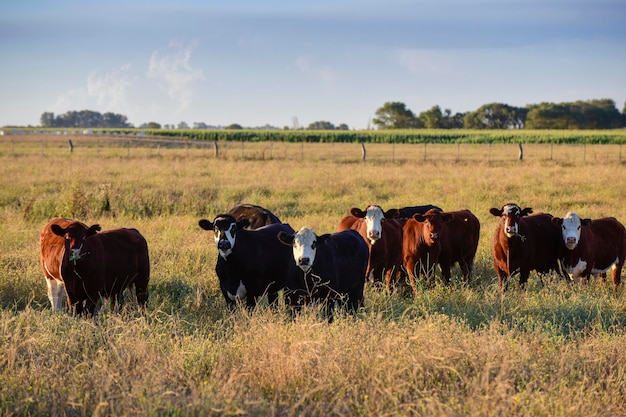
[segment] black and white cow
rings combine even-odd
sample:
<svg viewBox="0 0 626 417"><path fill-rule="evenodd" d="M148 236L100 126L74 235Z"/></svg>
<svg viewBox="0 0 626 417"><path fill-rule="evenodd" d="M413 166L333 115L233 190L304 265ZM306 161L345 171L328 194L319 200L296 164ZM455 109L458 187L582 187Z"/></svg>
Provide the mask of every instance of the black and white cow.
<svg viewBox="0 0 626 417"><path fill-rule="evenodd" d="M292 263L301 269L299 286L290 289L303 297L305 302L310 300L327 302L330 308L341 298L346 297L346 306L353 312L362 304L366 269L368 264L369 250L368 246L358 232L350 229L330 234L317 235L309 228L303 227L296 233L279 232L278 239L293 249Z"/></svg>
<svg viewBox="0 0 626 417"><path fill-rule="evenodd" d="M257 297L267 294L270 303L275 302L279 291L299 278L300 272L293 262L292 252L275 238L281 232L291 234L295 231L287 224L278 223L272 224L255 229L246 229L249 224L247 219L238 222L231 215L222 214L215 217L213 222L205 219L199 220L199 225L202 229L213 231L215 243L219 253L216 265L216 270L223 295L228 306L233 306L237 300L245 300L247 306L251 307L255 306Z"/></svg>

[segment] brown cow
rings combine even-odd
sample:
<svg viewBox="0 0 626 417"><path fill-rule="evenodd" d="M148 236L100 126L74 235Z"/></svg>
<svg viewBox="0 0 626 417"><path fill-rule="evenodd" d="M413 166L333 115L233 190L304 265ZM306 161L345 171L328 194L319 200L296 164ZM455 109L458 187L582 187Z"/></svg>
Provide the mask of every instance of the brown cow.
<svg viewBox="0 0 626 417"><path fill-rule="evenodd" d="M436 209L431 209L423 215L416 214L406 222L403 232L403 265L408 274L412 288L416 291L415 280L416 276L424 276L428 278L434 275L435 264L439 264L444 282L449 285L451 276L451 268L455 263L459 263L464 281L469 282L474 260L478 245L480 232L480 221L468 210L442 212Z"/></svg>
<svg viewBox="0 0 626 417"><path fill-rule="evenodd" d="M495 269L499 279L501 289L506 291L508 284L508 278L518 272L520 273L519 284L523 288L529 277L530 272L534 270L541 274L555 271L560 274L562 273L558 264L558 248L561 237L558 227L552 223L552 215L543 213L528 215L532 213L532 208L521 209L517 204L509 203L500 208L491 208L490 213L494 216L501 218L495 232L492 249Z"/></svg>
<svg viewBox="0 0 626 417"><path fill-rule="evenodd" d="M397 209L389 209L383 214L386 219L392 218L409 219L416 213L423 214L432 209L436 209L442 212L442 209L436 206L428 204L430 205L408 206ZM356 210L357 215L351 214L342 218L337 227L337 231L340 231L350 229L352 225L358 218L363 217L361 209L353 208L350 211Z"/></svg>
<svg viewBox="0 0 626 417"><path fill-rule="evenodd" d="M581 219L576 213L570 212L563 218L554 217L552 221L562 229L562 238L559 256L562 262L565 272L569 274L572 280L584 277L588 280L592 274L605 276L606 272L612 268L612 279L615 289L621 283L621 272L626 256L626 229L616 218L609 217L592 220L588 219Z"/></svg>
<svg viewBox="0 0 626 417"><path fill-rule="evenodd" d="M61 273L61 267L64 251L64 239L52 233L51 226L55 224L65 228L75 220L57 217L50 220L42 229L40 236L40 260L41 266L47 285L47 293L51 304L52 310L59 310L64 307L66 296L65 286Z"/></svg>
<svg viewBox="0 0 626 417"><path fill-rule="evenodd" d="M113 308L116 301L121 301L123 291L131 284L135 285L136 298L140 305L145 305L148 299L148 287L150 268L147 242L136 229L121 228L97 233L100 229L99 225L86 226L79 222L72 222L65 227L55 224L51 224L51 231L56 235L63 237L65 249L61 266L61 274L64 280L69 306L76 306L75 314L87 313L92 316L99 307L101 297L109 298Z"/></svg>
<svg viewBox="0 0 626 417"><path fill-rule="evenodd" d="M356 218L352 223L350 228L359 232L368 245L370 254L366 276L366 282L385 282L388 289L391 289L391 283L399 280L402 274L402 229L406 220L392 218L397 215L397 209L392 209L384 212L380 206L370 205L364 210L355 207L351 209L352 216Z"/></svg>

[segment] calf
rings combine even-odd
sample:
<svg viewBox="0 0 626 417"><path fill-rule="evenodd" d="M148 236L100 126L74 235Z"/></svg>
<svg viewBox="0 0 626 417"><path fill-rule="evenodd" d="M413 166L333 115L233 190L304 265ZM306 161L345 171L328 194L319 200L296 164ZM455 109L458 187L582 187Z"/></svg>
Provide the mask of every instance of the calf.
<svg viewBox="0 0 626 417"><path fill-rule="evenodd" d="M451 217L450 215L444 215L438 210L432 209L423 214L415 214L405 222L403 229L403 243L402 247L403 261L403 266L409 277L410 283L415 293L416 291L416 276L422 276L429 277L433 275L434 271L434 266L438 263L441 252L440 236L443 228L443 223Z"/></svg>
<svg viewBox="0 0 626 417"><path fill-rule="evenodd" d="M53 233L51 227L55 224L63 228L76 221L75 220L57 217L50 220L42 229L40 235L40 262L41 266L47 286L47 294L50 301L52 310L59 310L63 308L67 296L63 279L61 272L61 268L65 247L65 242L63 238ZM81 223L86 228L87 226Z"/></svg>
<svg viewBox="0 0 626 417"><path fill-rule="evenodd" d="M75 220L64 227L58 224L52 224L50 229L56 235L64 238L64 252L60 271L64 281L69 305L74 306L76 314L86 313L93 316L100 304L101 297L109 298L113 309L116 301L120 301L124 290L130 285L134 284L138 303L143 306L148 300L148 285L150 274L150 268L147 242L137 230L124 228L105 231L99 234L100 226L96 224L89 227Z"/></svg>
<svg viewBox="0 0 626 417"><path fill-rule="evenodd" d="M364 211L357 208L351 209L351 213L357 219L351 224L351 229L356 230L367 243L370 253L368 267L366 273L366 281L371 282L384 281L389 289L392 282L398 281L402 274L402 229L406 220L393 218L397 216L397 209L383 211L381 207L376 205L370 205Z"/></svg>
<svg viewBox="0 0 626 417"><path fill-rule="evenodd" d="M369 248L357 231L349 230L318 236L310 228L302 228L295 235L279 231L278 238L283 244L293 247L293 256L295 263L303 272L299 284L290 288L298 296L307 301L311 299L326 302L331 310L334 303L342 297L346 297L347 307L353 312L362 304L366 270L369 256Z"/></svg>
<svg viewBox="0 0 626 417"><path fill-rule="evenodd" d="M562 238L559 255L565 271L569 274L572 280L584 277L588 280L591 274L605 276L606 272L612 268L612 279L615 289L621 283L621 272L626 256L626 229L619 221L612 217L607 217L593 220L589 219L581 219L576 213L570 212L562 218L555 217L551 220L562 230Z"/></svg>
<svg viewBox="0 0 626 417"><path fill-rule="evenodd" d="M500 221L496 228L492 248L495 269L499 280L501 289L506 291L508 284L508 278L519 271L520 276L519 281L520 286L524 287L532 270L541 274L553 271L561 273L558 263L558 250L560 238L559 229L552 222L552 215L543 213L530 215L532 212L532 208L521 209L517 204L509 203L500 208L491 208L490 213L494 216L499 217Z"/></svg>
<svg viewBox="0 0 626 417"><path fill-rule="evenodd" d="M247 204L238 204L231 208L228 213L230 215L238 221L245 219L249 221L248 229L256 229L271 224L278 223L282 223L280 219L269 210L257 205Z"/></svg>
<svg viewBox="0 0 626 417"><path fill-rule="evenodd" d="M298 280L299 272L293 261L293 255L290 249L278 241L276 237L280 231L291 234L295 232L288 224L276 223L261 227L257 229L247 229L249 222L245 219L239 222L232 216L228 214L219 214L212 222L205 219L199 220L199 225L203 230L213 231L215 244L219 253L216 264L216 270L221 290L227 305L232 308L237 300L245 300L247 307L254 307L256 303L256 298L266 294L271 304L277 300L278 291Z"/></svg>

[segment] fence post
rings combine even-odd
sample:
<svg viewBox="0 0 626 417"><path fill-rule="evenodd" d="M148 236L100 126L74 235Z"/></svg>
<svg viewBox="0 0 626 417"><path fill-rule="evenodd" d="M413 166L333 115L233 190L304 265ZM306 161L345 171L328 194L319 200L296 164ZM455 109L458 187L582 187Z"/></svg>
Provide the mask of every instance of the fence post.
<svg viewBox="0 0 626 417"><path fill-rule="evenodd" d="M68 139L70 153L72 153L74 148L74 145L71 139L72 138Z"/></svg>
<svg viewBox="0 0 626 417"><path fill-rule="evenodd" d="M519 145L519 160L522 161L523 159L523 149L522 142L521 142L517 145Z"/></svg>
<svg viewBox="0 0 626 417"><path fill-rule="evenodd" d="M362 161L364 162L366 159L367 152L365 146L364 142L361 142L362 152Z"/></svg>
<svg viewBox="0 0 626 417"><path fill-rule="evenodd" d="M219 150L218 141L216 140L215 139L213 144L214 150L214 157L217 159L219 156Z"/></svg>

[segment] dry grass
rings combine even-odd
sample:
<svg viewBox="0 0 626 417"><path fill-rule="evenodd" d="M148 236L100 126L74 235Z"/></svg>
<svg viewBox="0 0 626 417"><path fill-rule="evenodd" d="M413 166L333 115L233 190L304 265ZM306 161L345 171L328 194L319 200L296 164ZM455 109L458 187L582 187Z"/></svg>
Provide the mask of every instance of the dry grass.
<svg viewBox="0 0 626 417"><path fill-rule="evenodd" d="M368 163L360 162L360 147L355 158L340 157L345 145L335 145L333 158L321 155L323 145L305 144L305 159L300 144L274 144L271 161L261 153L241 156L235 146L215 160L211 149L126 148L99 146L76 148L71 156L63 143L3 142L0 153L0 415L474 415L528 415L553 416L626 414L622 393L626 390L626 305L623 287L615 293L609 284L569 285L552 276L545 279L543 289L534 275L527 290L501 294L491 265L490 244L496 221L487 210L510 201L560 215L571 209L589 218L612 215L626 222L626 167L608 145L586 146L586 160L549 159L549 144L528 148L523 162L506 157L511 148L492 149L491 161L483 155L486 148L470 144L463 160L429 157L424 162L422 146L377 145L368 150ZM448 209L470 208L481 221L482 230L473 285L422 289L416 298L400 293L389 296L377 288L366 288L366 307L354 317L340 315L330 326L312 311L292 322L284 310L273 311L262 304L255 312L226 313L213 269L216 255L211 236L197 226L199 217L210 218L238 202L251 202L268 207L295 228L307 225L322 233L331 231L351 206L377 203L385 207L432 203ZM53 215L77 216L87 223L99 223L105 228L136 226L148 239L153 270L148 308L140 313L130 300L121 314L105 310L95 321L51 313L38 263L38 232ZM553 155L571 150L573 145L555 145ZM442 148L442 154L456 155L456 145ZM376 154L396 153L393 159L373 158ZM294 157L278 159L279 151Z"/></svg>

